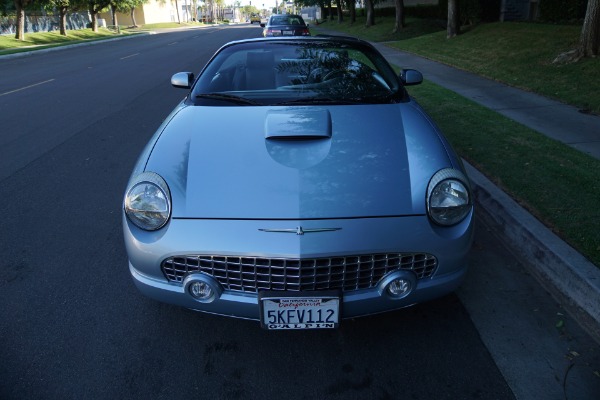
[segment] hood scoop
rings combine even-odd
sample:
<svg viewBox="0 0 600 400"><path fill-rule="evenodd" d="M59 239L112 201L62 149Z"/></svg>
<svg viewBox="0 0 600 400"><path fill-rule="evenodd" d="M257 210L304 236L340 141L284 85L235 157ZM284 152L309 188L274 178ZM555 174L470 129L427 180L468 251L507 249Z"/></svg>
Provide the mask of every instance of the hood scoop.
<svg viewBox="0 0 600 400"><path fill-rule="evenodd" d="M265 143L267 152L274 161L284 166L295 169L306 169L317 165L327 158L331 148L332 126L330 112L326 109L312 109L295 107L280 111L271 110L267 112L265 122Z"/></svg>
<svg viewBox="0 0 600 400"><path fill-rule="evenodd" d="M331 116L327 109L317 109L301 108L297 107L279 111L271 110L267 113L265 123L265 138L273 140L303 140L326 139L331 138L332 132Z"/></svg>

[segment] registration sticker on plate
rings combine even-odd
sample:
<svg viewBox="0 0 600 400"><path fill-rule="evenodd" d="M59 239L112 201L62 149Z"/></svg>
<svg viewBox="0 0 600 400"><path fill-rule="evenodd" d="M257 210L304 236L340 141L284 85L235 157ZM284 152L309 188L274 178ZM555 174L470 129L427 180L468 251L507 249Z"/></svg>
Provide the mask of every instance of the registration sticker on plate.
<svg viewBox="0 0 600 400"><path fill-rule="evenodd" d="M261 292L259 296L261 315L261 321L262 327L270 330L293 329L322 329L335 328L339 325L340 305L340 296L338 292L313 293L309 294L303 293L283 294L280 292Z"/></svg>

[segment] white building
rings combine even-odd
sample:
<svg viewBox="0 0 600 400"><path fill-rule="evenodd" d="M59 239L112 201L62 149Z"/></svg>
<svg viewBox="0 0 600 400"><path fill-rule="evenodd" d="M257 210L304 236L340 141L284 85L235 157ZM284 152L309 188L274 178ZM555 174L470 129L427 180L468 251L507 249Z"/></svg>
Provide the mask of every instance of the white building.
<svg viewBox="0 0 600 400"><path fill-rule="evenodd" d="M192 7L192 0L178 0L177 3L180 7L179 14L179 21L175 1L168 0L164 1L156 0L149 0L146 4L136 7L134 13L136 25L144 25L158 23L175 22L185 22L193 18L191 13ZM130 13L117 13L117 24L122 25L131 26L133 23ZM111 11L100 13L99 17L106 20L107 24L111 24L112 18Z"/></svg>

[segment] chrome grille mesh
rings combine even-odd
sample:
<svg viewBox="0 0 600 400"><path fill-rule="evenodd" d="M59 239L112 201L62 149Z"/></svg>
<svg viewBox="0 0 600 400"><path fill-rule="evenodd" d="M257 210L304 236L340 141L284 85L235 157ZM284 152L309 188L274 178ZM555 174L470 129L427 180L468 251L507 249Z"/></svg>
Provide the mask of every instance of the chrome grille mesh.
<svg viewBox="0 0 600 400"><path fill-rule="evenodd" d="M212 276L227 290L255 293L259 290L274 290L307 291L337 289L348 291L373 288L386 273L396 270L404 270L413 271L419 279L431 277L437 268L437 261L434 256L422 253L390 253L320 258L300 259L222 256L210 255L191 255L168 258L162 262L162 272L169 281L181 283L189 273L202 272Z"/></svg>

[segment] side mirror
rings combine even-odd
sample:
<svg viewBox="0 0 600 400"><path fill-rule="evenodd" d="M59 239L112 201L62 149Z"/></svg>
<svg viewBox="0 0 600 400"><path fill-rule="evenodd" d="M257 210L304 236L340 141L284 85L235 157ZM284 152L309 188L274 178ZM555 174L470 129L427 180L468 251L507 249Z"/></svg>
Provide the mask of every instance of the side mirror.
<svg viewBox="0 0 600 400"><path fill-rule="evenodd" d="M176 87L177 88L190 89L194 81L194 74L190 72L179 72L181 73L177 73L172 76L171 81L172 86Z"/></svg>
<svg viewBox="0 0 600 400"><path fill-rule="evenodd" d="M265 23L260 23L260 25L263 29L265 27Z"/></svg>
<svg viewBox="0 0 600 400"><path fill-rule="evenodd" d="M419 71L411 69L404 69L399 76L404 85L404 86L408 86L421 84L423 80L423 76L422 75Z"/></svg>

